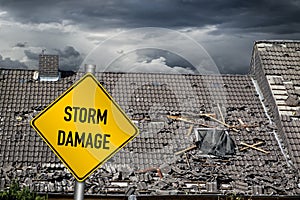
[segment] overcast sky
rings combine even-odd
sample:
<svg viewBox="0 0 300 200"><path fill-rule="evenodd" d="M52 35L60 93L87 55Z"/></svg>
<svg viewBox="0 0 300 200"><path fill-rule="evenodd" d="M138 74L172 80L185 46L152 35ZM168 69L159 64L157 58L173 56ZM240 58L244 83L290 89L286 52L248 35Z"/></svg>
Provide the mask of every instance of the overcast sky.
<svg viewBox="0 0 300 200"><path fill-rule="evenodd" d="M98 66L102 66L101 70L120 71L131 71L135 70L149 72L170 72L175 71L185 73L195 70L199 72L199 68L211 67L214 62L221 73L235 73L244 74L248 72L252 48L255 40L275 39L284 40L300 40L300 0L251 0L247 1L237 0L147 0L112 0L108 1L88 0L53 0L49 1L33 0L0 0L0 68L36 68L38 55L45 48L47 53L60 55L60 67L65 70L77 69L85 62L93 62ZM210 69L202 69L206 71Z"/></svg>

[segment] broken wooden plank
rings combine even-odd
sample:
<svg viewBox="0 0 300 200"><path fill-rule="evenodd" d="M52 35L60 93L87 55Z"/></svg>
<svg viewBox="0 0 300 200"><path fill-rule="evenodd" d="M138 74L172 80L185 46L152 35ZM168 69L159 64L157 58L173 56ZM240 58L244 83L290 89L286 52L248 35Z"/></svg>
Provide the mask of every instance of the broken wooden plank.
<svg viewBox="0 0 300 200"><path fill-rule="evenodd" d="M241 142L240 144L248 147L256 150L262 152L266 154L269 154L269 152L262 149L254 146L253 144L251 145L244 142Z"/></svg>
<svg viewBox="0 0 300 200"><path fill-rule="evenodd" d="M188 158L186 152L184 152L184 154L187 164L189 168L190 170L191 168L191 166Z"/></svg>
<svg viewBox="0 0 300 200"><path fill-rule="evenodd" d="M250 146L258 146L264 143L265 142L261 141L259 142L258 142ZM250 147L247 146L242 148L241 147L240 151L243 151L250 148Z"/></svg>
<svg viewBox="0 0 300 200"><path fill-rule="evenodd" d="M188 130L187 134L189 137L192 132L194 127L193 123Z"/></svg>
<svg viewBox="0 0 300 200"><path fill-rule="evenodd" d="M159 177L162 178L163 178L163 177L162 173L160 169L155 167L150 167L152 168L149 168L142 170L137 171L137 173L141 173L152 172L156 171Z"/></svg>
<svg viewBox="0 0 300 200"><path fill-rule="evenodd" d="M251 130L249 128L245 126L245 124L242 120L241 118L238 119L239 123L243 126L241 127L245 127L247 129L245 130L249 132Z"/></svg>
<svg viewBox="0 0 300 200"><path fill-rule="evenodd" d="M192 146L182 150L175 153L175 155L179 155L186 152L194 149L198 147L195 145Z"/></svg>
<svg viewBox="0 0 300 200"><path fill-rule="evenodd" d="M205 124L196 122L189 119L177 116L173 116L169 115L167 117L171 119L173 119L189 123L198 125L209 128L213 128L215 127Z"/></svg>
<svg viewBox="0 0 300 200"><path fill-rule="evenodd" d="M216 118L216 114L214 113L201 113L215 118Z"/></svg>
<svg viewBox="0 0 300 200"><path fill-rule="evenodd" d="M256 124L251 125L249 124L240 125L242 124L239 125L233 125L230 127L235 128L240 128L238 129L243 128L254 128L260 126Z"/></svg>
<svg viewBox="0 0 300 200"><path fill-rule="evenodd" d="M217 105L219 113L220 113L221 119L224 124L225 122L225 120L222 112L220 107L219 102Z"/></svg>
<svg viewBox="0 0 300 200"><path fill-rule="evenodd" d="M219 123L230 129L231 129L236 132L239 132L239 130L238 130L232 126L221 121L209 115L204 114L200 114L200 116L204 116L209 118L214 121Z"/></svg>

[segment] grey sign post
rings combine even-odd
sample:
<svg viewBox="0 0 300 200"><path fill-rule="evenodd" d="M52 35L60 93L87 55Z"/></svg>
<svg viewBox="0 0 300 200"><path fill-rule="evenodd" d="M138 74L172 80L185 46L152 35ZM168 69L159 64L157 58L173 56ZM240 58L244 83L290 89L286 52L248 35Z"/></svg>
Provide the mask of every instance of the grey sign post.
<svg viewBox="0 0 300 200"><path fill-rule="evenodd" d="M83 182L80 182L76 180L75 183L75 189L74 196L74 200L83 200L84 198L84 192L85 184L84 180Z"/></svg>
<svg viewBox="0 0 300 200"><path fill-rule="evenodd" d="M84 193L85 183L84 181L80 182L76 180L75 181L75 187L74 196L74 200L84 200ZM88 73L92 73L94 76L95 72L96 65L86 64L85 67L85 72Z"/></svg>

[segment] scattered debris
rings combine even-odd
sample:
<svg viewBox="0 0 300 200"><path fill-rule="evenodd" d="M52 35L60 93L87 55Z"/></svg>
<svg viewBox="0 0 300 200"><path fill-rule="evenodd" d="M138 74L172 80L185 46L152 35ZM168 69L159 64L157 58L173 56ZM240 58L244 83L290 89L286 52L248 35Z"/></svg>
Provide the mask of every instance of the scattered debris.
<svg viewBox="0 0 300 200"><path fill-rule="evenodd" d="M213 117L210 115L204 114L200 114L200 116L207 117L214 121L219 123L230 129L231 129L236 132L239 132L239 130L238 130L232 126L227 124L226 123L219 120L214 117Z"/></svg>
<svg viewBox="0 0 300 200"><path fill-rule="evenodd" d="M136 173L143 173L156 171L159 177L162 178L163 178L163 176L161 170L158 168L150 168L142 170L141 170Z"/></svg>
<svg viewBox="0 0 300 200"><path fill-rule="evenodd" d="M173 116L169 115L167 117L171 119L173 119L186 122L189 123L199 125L204 127L213 128L212 126L205 124L196 122L189 119L177 116Z"/></svg>

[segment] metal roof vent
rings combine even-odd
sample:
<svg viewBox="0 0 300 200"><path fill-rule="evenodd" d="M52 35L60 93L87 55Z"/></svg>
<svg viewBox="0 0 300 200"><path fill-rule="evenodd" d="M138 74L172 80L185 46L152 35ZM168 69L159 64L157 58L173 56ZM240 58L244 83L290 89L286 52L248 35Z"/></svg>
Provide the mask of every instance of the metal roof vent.
<svg viewBox="0 0 300 200"><path fill-rule="evenodd" d="M59 56L57 55L47 55L42 52L43 53L39 55L39 77L40 81L58 81L60 77L60 72L58 71L59 63Z"/></svg>

